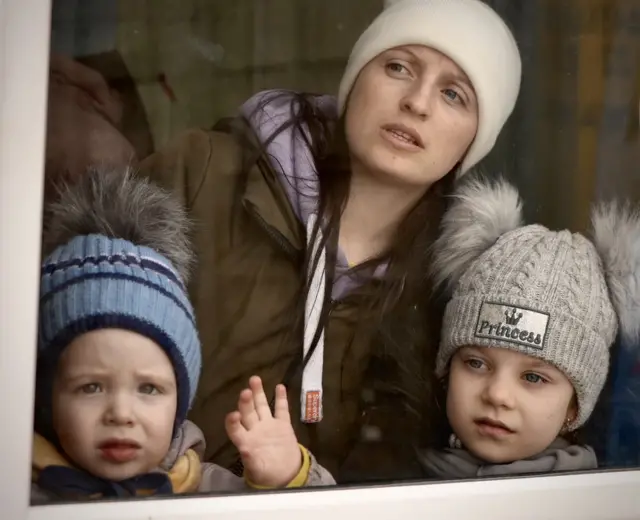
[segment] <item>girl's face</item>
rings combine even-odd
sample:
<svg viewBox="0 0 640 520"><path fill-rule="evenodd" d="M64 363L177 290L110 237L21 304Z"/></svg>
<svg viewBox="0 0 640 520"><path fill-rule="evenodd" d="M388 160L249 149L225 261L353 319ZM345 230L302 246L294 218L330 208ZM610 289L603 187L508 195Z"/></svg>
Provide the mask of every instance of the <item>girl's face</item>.
<svg viewBox="0 0 640 520"><path fill-rule="evenodd" d="M164 351L150 339L130 331L117 329L104 329L87 333L79 337L66 348L61 356L53 388L53 425L64 452L78 466L96 476L116 482L150 471L158 466L166 455L171 444L177 404L177 386L173 366Z"/></svg>
<svg viewBox="0 0 640 520"><path fill-rule="evenodd" d="M563 373L548 363L526 355L503 348L467 347L458 350L451 360L447 400L447 414L450 425L466 449L481 459L491 463L505 463L523 459L536 455L548 447L557 437L563 428L576 417L573 386Z"/></svg>
<svg viewBox="0 0 640 520"><path fill-rule="evenodd" d="M347 140L354 165L359 165L362 170L381 177L387 182L427 188L452 170L462 159L475 137L478 123L478 105L475 92L467 76L450 58L435 50L424 46L408 45L383 52L363 68L355 83L347 104L345 126Z"/></svg>

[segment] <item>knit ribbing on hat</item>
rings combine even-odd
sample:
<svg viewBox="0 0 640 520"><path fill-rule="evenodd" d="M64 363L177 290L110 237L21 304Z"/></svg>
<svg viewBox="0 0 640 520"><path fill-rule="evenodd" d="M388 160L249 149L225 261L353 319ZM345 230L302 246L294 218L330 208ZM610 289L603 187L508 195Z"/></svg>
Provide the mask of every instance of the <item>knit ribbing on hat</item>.
<svg viewBox="0 0 640 520"><path fill-rule="evenodd" d="M539 225L531 225L506 233L487 251L476 259L461 278L445 311L441 343L437 358L437 374L441 377L445 375L451 358L458 349L464 346L498 347L513 350L551 363L564 373L574 386L578 402L578 415L569 428L574 430L584 424L591 414L607 377L611 347L618 329L616 313L610 300L601 262L593 244L579 234L572 234L567 231L553 232Z"/></svg>
<svg viewBox="0 0 640 520"><path fill-rule="evenodd" d="M89 331L104 328L120 328L133 331L152 339L167 353L175 369L178 391L177 424L182 423L193 401L201 368L201 352L194 314L183 283L175 268L166 258L150 248L135 245L125 240L111 238L101 235L76 236L67 244L57 248L43 263L41 270L40 312L39 321L39 357L55 364L62 350L76 337Z"/></svg>
<svg viewBox="0 0 640 520"><path fill-rule="evenodd" d="M521 76L521 59L514 37L504 22L489 6L478 0L401 0L393 3L379 15L360 37L352 51L339 88L338 105L340 114L344 113L349 95L360 72L369 62L384 51L404 45L422 45L438 50L454 61L467 75L475 91L479 108L477 133L473 142L462 162L459 175L463 174L480 161L492 149L501 130L514 108L520 88Z"/></svg>

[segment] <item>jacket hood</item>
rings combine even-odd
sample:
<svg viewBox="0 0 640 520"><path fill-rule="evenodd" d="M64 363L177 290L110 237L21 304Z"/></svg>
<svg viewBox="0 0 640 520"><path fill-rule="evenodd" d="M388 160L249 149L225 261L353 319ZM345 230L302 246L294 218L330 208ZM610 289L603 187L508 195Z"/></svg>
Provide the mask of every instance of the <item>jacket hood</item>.
<svg viewBox="0 0 640 520"><path fill-rule="evenodd" d="M273 168L277 173L294 211L305 228L311 214L316 212L319 198L318 176L312 153L304 139L293 126L280 131L272 140L273 134L284 124L290 120L298 107L295 98L296 92L284 90L267 90L254 95L241 106L241 113L249 123L261 143L268 143L266 149ZM337 119L337 103L334 97L326 95L313 98L316 108L328 118Z"/></svg>
<svg viewBox="0 0 640 520"><path fill-rule="evenodd" d="M167 453L160 466L163 471L169 471L175 466L177 461L186 454L189 450L193 450L201 461L204 456L206 444L202 431L193 423L189 420L185 420L178 430L173 440Z"/></svg>
<svg viewBox="0 0 640 520"><path fill-rule="evenodd" d="M295 214L305 229L309 229L310 218L318 211L319 195L318 175L312 152L303 136L292 126L279 131L280 127L291 119L299 107L295 92L286 90L267 90L254 95L241 106L241 114L248 122L261 144L266 143L266 149L271 165L278 177ZM357 277L348 275L349 265L347 259L342 251L338 250L332 294L333 299L340 299L361 282ZM332 95L309 97L317 110L328 118L337 120L337 100ZM385 266L381 266L374 275L381 276L384 272Z"/></svg>

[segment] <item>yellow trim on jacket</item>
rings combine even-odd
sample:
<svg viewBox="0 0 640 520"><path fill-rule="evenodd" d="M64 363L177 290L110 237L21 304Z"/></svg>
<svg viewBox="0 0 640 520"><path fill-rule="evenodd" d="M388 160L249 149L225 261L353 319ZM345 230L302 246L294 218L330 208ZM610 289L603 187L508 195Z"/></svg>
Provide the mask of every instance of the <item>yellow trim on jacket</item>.
<svg viewBox="0 0 640 520"><path fill-rule="evenodd" d="M305 486L308 480L311 466L311 459L309 451L303 446L299 445L302 456L302 464L300 470L292 480L284 487L287 488L297 488ZM260 490L275 489L275 487L269 486L261 486L254 483L249 480L245 472L245 481L249 487Z"/></svg>
<svg viewBox="0 0 640 520"><path fill-rule="evenodd" d="M167 474L170 480L174 493L179 494L197 492L202 478L202 465L198 456L194 450L190 449L179 458ZM32 462L32 481L37 482L39 472L48 466L54 466L74 467L65 457L60 454L52 444L39 434L35 433L33 441ZM143 491L139 494L145 495Z"/></svg>

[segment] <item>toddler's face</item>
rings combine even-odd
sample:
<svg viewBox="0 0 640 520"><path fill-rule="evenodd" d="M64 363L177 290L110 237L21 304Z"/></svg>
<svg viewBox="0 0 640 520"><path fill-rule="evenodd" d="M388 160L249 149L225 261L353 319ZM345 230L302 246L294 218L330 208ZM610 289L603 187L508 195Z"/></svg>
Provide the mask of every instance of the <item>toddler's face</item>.
<svg viewBox="0 0 640 520"><path fill-rule="evenodd" d="M490 463L505 463L530 457L543 451L554 441L567 421L575 418L576 412L573 402L574 388L562 372L548 363L520 353L501 348L466 347L458 350L451 361L447 402L447 414L450 425L466 449L478 457Z"/></svg>
<svg viewBox="0 0 640 520"><path fill-rule="evenodd" d="M171 442L177 406L177 386L173 366L164 351L150 339L130 331L117 329L102 329L85 334L77 338L66 348L61 356L53 388L53 424L64 451L75 464L96 476L115 481L123 480L151 470L158 466L167 453Z"/></svg>

